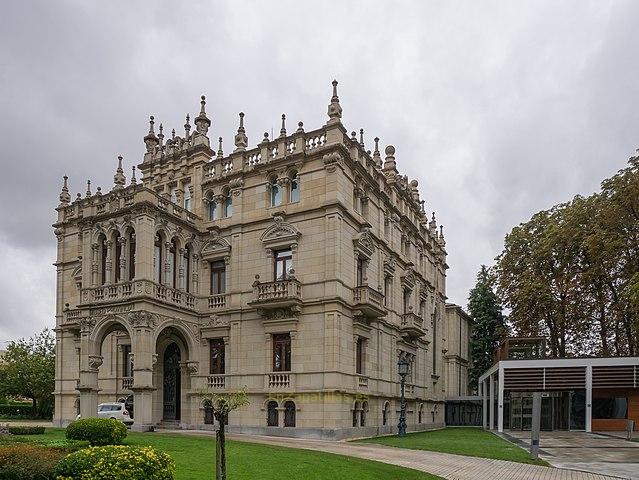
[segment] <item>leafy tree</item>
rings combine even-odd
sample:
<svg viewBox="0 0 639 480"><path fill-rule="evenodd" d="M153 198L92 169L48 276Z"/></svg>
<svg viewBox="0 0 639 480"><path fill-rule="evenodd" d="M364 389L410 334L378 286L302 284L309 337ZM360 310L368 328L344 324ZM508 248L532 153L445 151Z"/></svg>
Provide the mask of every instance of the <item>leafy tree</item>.
<svg viewBox="0 0 639 480"><path fill-rule="evenodd" d="M476 389L479 377L492 366L494 359L494 353L500 342L507 334L508 330L499 300L492 287L489 271L483 264L477 276L477 283L470 293L469 298L468 311L474 322L472 330L472 336L470 344L472 365L470 372L470 380L471 388Z"/></svg>
<svg viewBox="0 0 639 480"><path fill-rule="evenodd" d="M209 405L213 410L214 417L218 422L218 429L216 432L216 480L226 480L226 460L225 437L225 427L228 423L228 414L232 411L236 409L249 404L248 397L245 390L241 390L237 392L225 394L220 394L204 391L200 393L205 403Z"/></svg>
<svg viewBox="0 0 639 480"><path fill-rule="evenodd" d="M49 418L52 414L54 405L53 394L55 383L55 338L50 330L46 329L27 340L23 338L17 341L10 342L3 358L3 363L0 367L0 394L23 397L31 399L33 403L33 409L37 416Z"/></svg>

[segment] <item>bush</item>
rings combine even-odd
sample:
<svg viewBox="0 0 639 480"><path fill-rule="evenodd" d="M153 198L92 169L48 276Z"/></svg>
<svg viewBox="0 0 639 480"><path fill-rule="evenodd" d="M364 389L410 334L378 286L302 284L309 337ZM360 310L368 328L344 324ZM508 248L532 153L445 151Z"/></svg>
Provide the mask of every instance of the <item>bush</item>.
<svg viewBox="0 0 639 480"><path fill-rule="evenodd" d="M174 480L175 464L172 458L166 453L157 451L151 447L123 446L108 446L104 447L93 447L77 451L60 461L55 471L57 480L170 480Z"/></svg>
<svg viewBox="0 0 639 480"><path fill-rule="evenodd" d="M30 418L35 416L32 404L0 404L0 417L19 418Z"/></svg>
<svg viewBox="0 0 639 480"><path fill-rule="evenodd" d="M126 426L120 421L115 419L99 418L85 418L74 421L66 427L66 438L72 440L88 440L92 446L101 445L115 445L120 444L127 434Z"/></svg>
<svg viewBox="0 0 639 480"><path fill-rule="evenodd" d="M56 466L60 460L66 456L68 452L60 449L46 448L25 443L16 443L7 445L0 446L0 478L4 480L23 480L27 479L36 480L50 480L53 476Z"/></svg>
<svg viewBox="0 0 639 480"><path fill-rule="evenodd" d="M15 435L42 435L45 431L45 427L41 426L10 426L8 429L10 434Z"/></svg>

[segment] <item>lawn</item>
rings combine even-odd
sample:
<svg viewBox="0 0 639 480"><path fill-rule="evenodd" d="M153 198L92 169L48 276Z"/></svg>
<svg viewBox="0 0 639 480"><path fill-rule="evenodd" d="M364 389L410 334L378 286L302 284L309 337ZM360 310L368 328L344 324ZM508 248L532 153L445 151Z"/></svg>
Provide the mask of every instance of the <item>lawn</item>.
<svg viewBox="0 0 639 480"><path fill-rule="evenodd" d="M439 478L422 472L372 461L314 451L279 447L241 442L227 441L227 464L229 480L241 479L280 480L284 479L307 480L341 479L376 480L382 478L386 480L435 480ZM214 476L214 466L215 442L212 436L128 432L125 443L131 445L149 445L171 454L176 463L177 469L176 480L212 480ZM47 429L45 436L38 435L30 437L36 439L64 439L64 429Z"/></svg>
<svg viewBox="0 0 639 480"><path fill-rule="evenodd" d="M387 436L356 440L360 442L374 443L403 448L425 450L470 456L513 461L517 462L544 465L549 465L542 460L530 460L528 452L488 431L474 427L450 427L444 429L424 432L410 433L405 437Z"/></svg>

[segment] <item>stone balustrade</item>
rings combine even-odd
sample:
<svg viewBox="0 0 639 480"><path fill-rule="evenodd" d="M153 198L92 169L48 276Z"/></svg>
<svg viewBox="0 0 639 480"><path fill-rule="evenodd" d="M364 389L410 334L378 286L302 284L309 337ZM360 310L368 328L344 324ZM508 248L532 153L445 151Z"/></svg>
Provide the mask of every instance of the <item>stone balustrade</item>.
<svg viewBox="0 0 639 480"><path fill-rule="evenodd" d="M376 290L367 285L355 287L353 290L354 305L361 310L364 315L374 317L380 317L386 315L386 310L384 304L384 295Z"/></svg>
<svg viewBox="0 0 639 480"><path fill-rule="evenodd" d="M210 389L220 390L226 388L226 376L222 374L216 375L211 375L207 377L207 387Z"/></svg>
<svg viewBox="0 0 639 480"><path fill-rule="evenodd" d="M216 295L212 295L208 297L208 306L209 310L215 310L224 309L226 306L226 302L227 294L218 294Z"/></svg>
<svg viewBox="0 0 639 480"><path fill-rule="evenodd" d="M133 377L123 377L122 380L122 389L125 390L131 390L133 386Z"/></svg>
<svg viewBox="0 0 639 480"><path fill-rule="evenodd" d="M402 315L400 330L401 334L411 337L420 337L426 335L426 330L423 324L424 323L422 318L413 312L409 312Z"/></svg>
<svg viewBox="0 0 639 480"><path fill-rule="evenodd" d="M266 388L271 389L285 389L292 388L292 381L290 373L270 373L266 375Z"/></svg>

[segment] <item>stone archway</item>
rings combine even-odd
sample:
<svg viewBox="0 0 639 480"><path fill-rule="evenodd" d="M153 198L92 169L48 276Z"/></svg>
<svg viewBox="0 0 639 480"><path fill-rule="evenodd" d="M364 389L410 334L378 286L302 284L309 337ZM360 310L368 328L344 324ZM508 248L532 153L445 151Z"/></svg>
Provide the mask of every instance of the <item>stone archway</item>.
<svg viewBox="0 0 639 480"><path fill-rule="evenodd" d="M166 348L163 355L163 413L162 417L163 421L179 421L181 417L181 354L179 346L175 342L171 342Z"/></svg>

